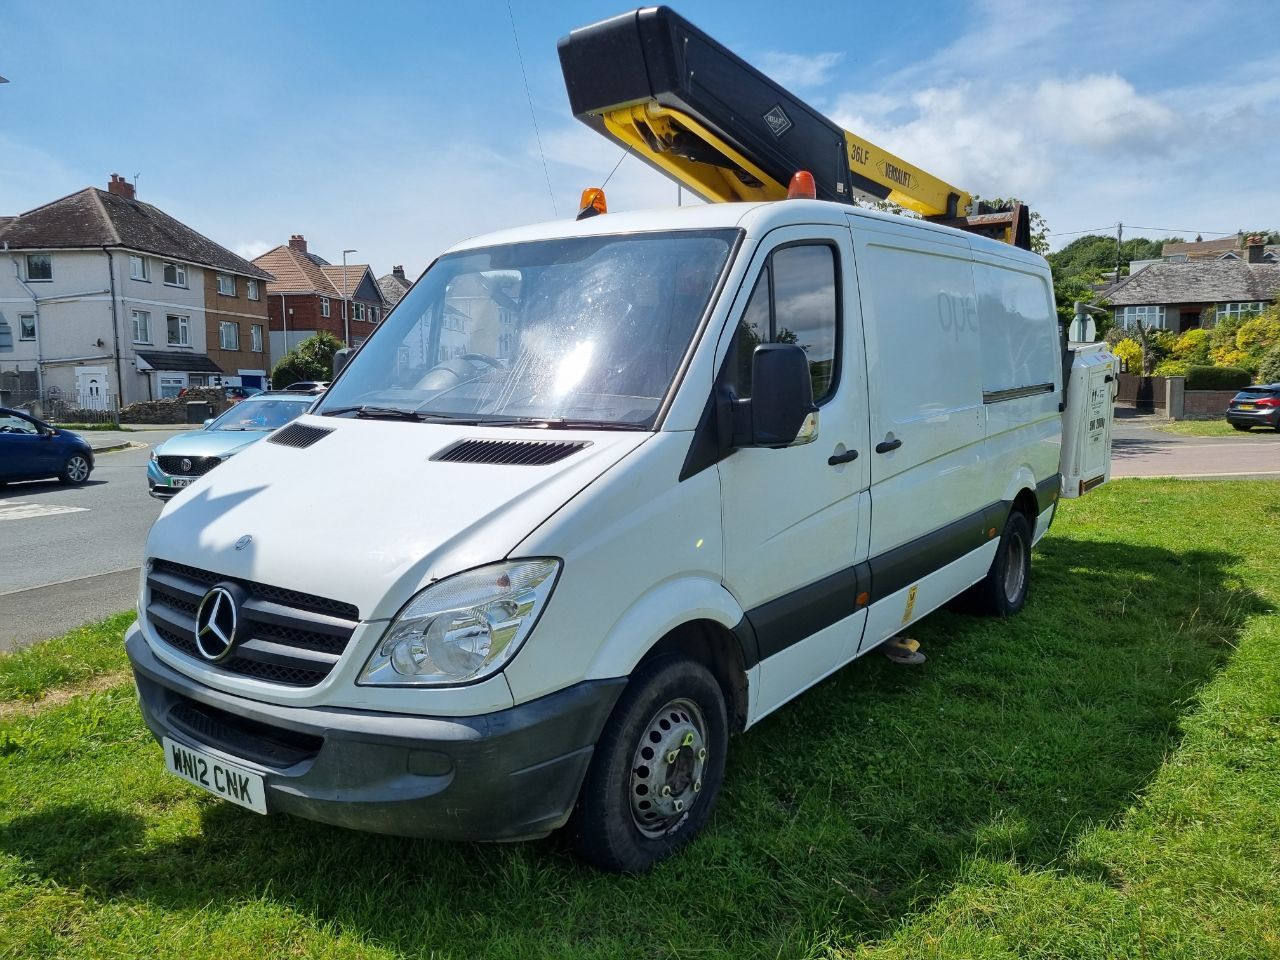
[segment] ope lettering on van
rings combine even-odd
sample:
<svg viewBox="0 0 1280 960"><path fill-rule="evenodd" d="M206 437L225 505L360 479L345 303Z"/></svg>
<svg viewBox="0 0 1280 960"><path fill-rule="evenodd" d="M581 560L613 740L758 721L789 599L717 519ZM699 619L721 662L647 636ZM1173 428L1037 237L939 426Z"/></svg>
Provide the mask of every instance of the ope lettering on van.
<svg viewBox="0 0 1280 960"><path fill-rule="evenodd" d="M970 311L968 301L961 295L943 291L938 294L938 318L940 327L944 333L952 333L958 341L963 330L977 331L976 314Z"/></svg>

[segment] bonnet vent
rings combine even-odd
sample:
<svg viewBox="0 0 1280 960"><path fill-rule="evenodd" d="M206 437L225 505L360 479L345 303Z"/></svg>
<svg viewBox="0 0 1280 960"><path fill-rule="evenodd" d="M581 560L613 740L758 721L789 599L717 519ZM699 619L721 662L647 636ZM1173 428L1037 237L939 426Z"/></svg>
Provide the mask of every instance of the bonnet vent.
<svg viewBox="0 0 1280 960"><path fill-rule="evenodd" d="M559 461L590 445L589 441L494 440L487 439L470 439L460 441L433 456L432 461L531 466L548 465Z"/></svg>
<svg viewBox="0 0 1280 960"><path fill-rule="evenodd" d="M332 429L316 427L294 422L268 436L268 442L296 448L305 448L312 445L330 433Z"/></svg>

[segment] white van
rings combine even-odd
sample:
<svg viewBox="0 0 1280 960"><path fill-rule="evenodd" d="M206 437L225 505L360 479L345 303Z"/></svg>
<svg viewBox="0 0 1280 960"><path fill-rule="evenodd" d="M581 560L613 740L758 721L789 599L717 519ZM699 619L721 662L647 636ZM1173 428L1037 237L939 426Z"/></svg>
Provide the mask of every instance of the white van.
<svg viewBox="0 0 1280 960"><path fill-rule="evenodd" d="M1078 403L1064 415L1064 367L1049 272L1042 257L945 227L825 202L799 200L757 204L718 204L539 225L464 242L436 260L309 413L201 479L169 503L148 537L138 620L126 637L144 715L172 771L247 808L397 835L494 840L539 837L568 824L577 851L603 868L637 871L668 855L704 825L721 786L729 738L967 589L993 614L1015 614L1026 601L1032 544L1048 530L1059 494L1061 439Z"/></svg>

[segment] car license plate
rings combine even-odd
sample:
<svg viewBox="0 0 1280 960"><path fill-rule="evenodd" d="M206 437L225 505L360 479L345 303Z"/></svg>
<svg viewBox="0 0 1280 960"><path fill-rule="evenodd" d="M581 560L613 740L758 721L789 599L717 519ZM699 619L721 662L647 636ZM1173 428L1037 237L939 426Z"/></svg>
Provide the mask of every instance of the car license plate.
<svg viewBox="0 0 1280 960"><path fill-rule="evenodd" d="M1243 410L1251 410L1255 409L1255 404L1249 403L1243 403L1239 405L1238 409Z"/></svg>
<svg viewBox="0 0 1280 960"><path fill-rule="evenodd" d="M202 752L177 743L166 737L162 740L166 765L170 772L222 798L260 814L266 814L265 785L262 776Z"/></svg>
<svg viewBox="0 0 1280 960"><path fill-rule="evenodd" d="M169 480L169 486L177 488L189 486L195 478L188 477L171 477Z"/></svg>

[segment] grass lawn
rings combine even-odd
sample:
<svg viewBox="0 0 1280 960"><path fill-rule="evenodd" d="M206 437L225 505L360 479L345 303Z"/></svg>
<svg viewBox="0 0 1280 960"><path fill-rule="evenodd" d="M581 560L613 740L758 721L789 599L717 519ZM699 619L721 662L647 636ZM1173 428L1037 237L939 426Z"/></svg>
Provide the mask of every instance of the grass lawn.
<svg viewBox="0 0 1280 960"><path fill-rule="evenodd" d="M0 662L0 871L0 957L305 958L494 957L1168 958L1280 958L1280 615L1280 483L1122 480L1067 504L1035 557L1031 600L1021 616L1001 623L941 611L914 630L930 660L921 667L898 667L875 655L852 665L734 742L724 793L709 829L679 857L638 878L603 875L580 866L553 840L512 846L455 845L366 836L283 817L262 818L203 794L164 772L161 754L139 720L129 681L119 682L121 618Z"/></svg>
<svg viewBox="0 0 1280 960"><path fill-rule="evenodd" d="M1165 424L1157 428L1161 431L1185 436L1206 437L1234 437L1271 436L1275 432L1269 428L1256 427L1249 431L1238 431L1224 420L1205 420L1203 421L1176 421Z"/></svg>

